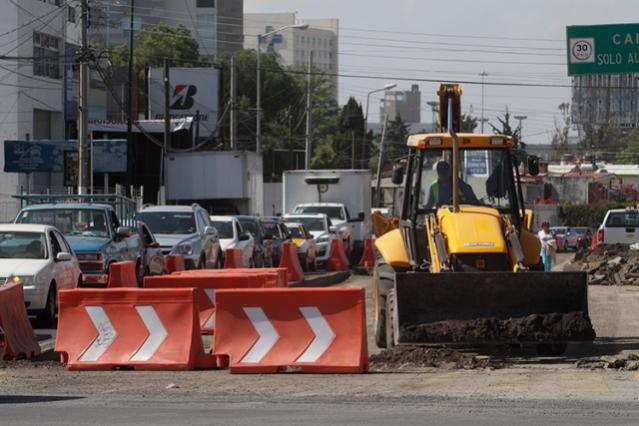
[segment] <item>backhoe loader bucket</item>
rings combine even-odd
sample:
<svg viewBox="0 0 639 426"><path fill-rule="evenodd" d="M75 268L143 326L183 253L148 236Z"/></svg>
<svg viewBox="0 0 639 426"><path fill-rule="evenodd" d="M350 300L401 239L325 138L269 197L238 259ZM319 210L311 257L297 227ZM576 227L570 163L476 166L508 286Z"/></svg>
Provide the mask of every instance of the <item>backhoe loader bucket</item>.
<svg viewBox="0 0 639 426"><path fill-rule="evenodd" d="M473 344L520 343L558 343L595 340L595 333L588 315L587 286L587 274L580 272L559 272L555 273L535 272L488 272L420 273L396 273L394 298L390 308L393 322L393 332L395 344L459 343Z"/></svg>

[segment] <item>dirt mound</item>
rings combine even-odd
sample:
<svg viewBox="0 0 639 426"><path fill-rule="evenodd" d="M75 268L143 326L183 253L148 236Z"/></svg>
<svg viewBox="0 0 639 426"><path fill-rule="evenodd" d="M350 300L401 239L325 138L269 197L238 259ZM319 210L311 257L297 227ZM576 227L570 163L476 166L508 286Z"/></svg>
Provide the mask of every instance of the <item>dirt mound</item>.
<svg viewBox="0 0 639 426"><path fill-rule="evenodd" d="M453 320L413 325L402 326L402 337L404 341L413 342L444 343L456 342L463 343L520 342L585 341L592 341L595 337L595 333L589 318L581 312L574 312L563 314L555 313L542 315L536 314L518 318L503 319L491 318L483 318L471 320Z"/></svg>
<svg viewBox="0 0 639 426"><path fill-rule="evenodd" d="M639 355L635 354L630 354L624 357L602 357L586 358L576 361L575 367L579 368L598 369L613 369L627 371L639 371Z"/></svg>
<svg viewBox="0 0 639 426"><path fill-rule="evenodd" d="M639 250L632 250L629 245L616 244L614 245L600 245L594 251L590 251L583 249L577 252L573 261L567 266L567 270L585 271L588 275L588 283L591 285L639 285Z"/></svg>
<svg viewBox="0 0 639 426"><path fill-rule="evenodd" d="M399 347L385 350L378 354L369 357L370 369L377 370L417 367L433 367L438 368L461 369L502 368L506 365L504 361L490 356L481 356L469 353L465 353L454 349L448 348L406 347Z"/></svg>

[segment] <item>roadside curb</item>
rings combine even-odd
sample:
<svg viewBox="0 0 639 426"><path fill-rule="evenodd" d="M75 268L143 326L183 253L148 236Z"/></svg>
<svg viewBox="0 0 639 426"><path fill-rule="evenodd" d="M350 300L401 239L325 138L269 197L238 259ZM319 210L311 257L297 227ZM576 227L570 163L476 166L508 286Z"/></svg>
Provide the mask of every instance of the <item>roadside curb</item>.
<svg viewBox="0 0 639 426"><path fill-rule="evenodd" d="M335 271L337 272L321 273L313 273L305 274L305 277L304 281L289 282L289 288L323 287L327 287L342 283L348 279L351 275L351 271Z"/></svg>

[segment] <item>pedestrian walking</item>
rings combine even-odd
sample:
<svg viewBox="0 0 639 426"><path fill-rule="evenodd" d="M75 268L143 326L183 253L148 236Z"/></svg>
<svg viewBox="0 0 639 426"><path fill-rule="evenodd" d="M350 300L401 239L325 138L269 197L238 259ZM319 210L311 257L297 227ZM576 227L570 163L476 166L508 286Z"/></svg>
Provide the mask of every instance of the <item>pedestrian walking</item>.
<svg viewBox="0 0 639 426"><path fill-rule="evenodd" d="M544 272L550 272L552 269L552 260L554 256L555 252L555 248L556 242L554 237L550 231L550 225L547 221L542 223L542 229L538 232L538 236L540 240L541 244L541 256L544 267Z"/></svg>

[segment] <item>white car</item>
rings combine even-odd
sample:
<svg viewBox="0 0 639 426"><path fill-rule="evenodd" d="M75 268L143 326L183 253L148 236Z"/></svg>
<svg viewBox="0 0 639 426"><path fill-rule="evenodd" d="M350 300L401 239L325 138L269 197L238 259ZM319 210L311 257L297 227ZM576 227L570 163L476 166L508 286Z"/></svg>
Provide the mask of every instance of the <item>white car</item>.
<svg viewBox="0 0 639 426"><path fill-rule="evenodd" d="M639 210L631 207L626 209L613 209L608 211L597 233L597 244L614 244L618 243L625 244L631 244L639 242Z"/></svg>
<svg viewBox="0 0 639 426"><path fill-rule="evenodd" d="M306 228L314 237L316 244L316 264L320 267L324 266L330 257L330 250L331 240L338 238L335 232L335 227L332 225L331 220L326 214L288 214L283 217L288 222L293 222L303 224Z"/></svg>
<svg viewBox="0 0 639 426"><path fill-rule="evenodd" d="M221 248L224 254L229 249L240 249L242 253L243 264L247 267L251 265L254 254L255 247L255 243L251 234L244 231L241 224L238 219L232 216L210 216L210 220L213 227L217 230Z"/></svg>
<svg viewBox="0 0 639 426"><path fill-rule="evenodd" d="M72 289L82 284L82 276L76 256L64 236L54 227L44 225L0 224L0 284L11 282L19 282L23 283L25 302L28 312L36 315L40 325L47 327L55 326L58 303L57 291L61 289Z"/></svg>
<svg viewBox="0 0 639 426"><path fill-rule="evenodd" d="M356 225L364 220L363 216L353 219L351 218L348 210L344 204L340 203L330 203L307 203L296 205L292 212L294 215L321 214L326 214L335 228L335 233L341 238L344 243L346 252L349 257L353 247L352 236Z"/></svg>

